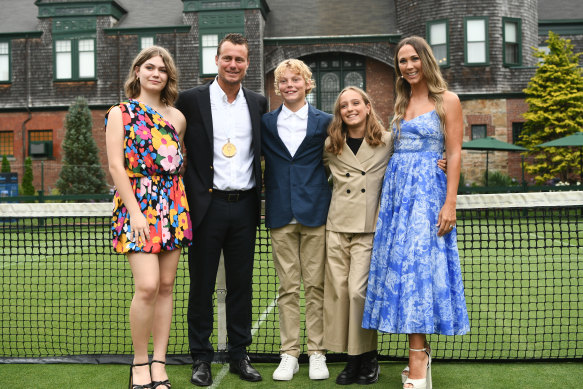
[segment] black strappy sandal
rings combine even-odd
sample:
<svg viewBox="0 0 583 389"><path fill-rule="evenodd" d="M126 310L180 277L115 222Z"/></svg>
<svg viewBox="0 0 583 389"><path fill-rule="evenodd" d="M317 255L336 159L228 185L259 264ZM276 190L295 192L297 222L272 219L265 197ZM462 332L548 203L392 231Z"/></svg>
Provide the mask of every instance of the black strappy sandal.
<svg viewBox="0 0 583 389"><path fill-rule="evenodd" d="M131 389L151 389L153 388L152 383L141 385L133 384L133 367L143 366L150 365L148 364L150 363L146 362L145 363L135 364L131 364L130 367L129 385L128 388Z"/></svg>
<svg viewBox="0 0 583 389"><path fill-rule="evenodd" d="M158 388L160 386L165 386L166 388L167 389L171 389L171 384L169 380L170 379L167 379L163 381L153 381L152 383L152 387L150 388L154 389ZM165 365L166 363L165 361L153 360L152 359L151 364L155 363L159 363Z"/></svg>

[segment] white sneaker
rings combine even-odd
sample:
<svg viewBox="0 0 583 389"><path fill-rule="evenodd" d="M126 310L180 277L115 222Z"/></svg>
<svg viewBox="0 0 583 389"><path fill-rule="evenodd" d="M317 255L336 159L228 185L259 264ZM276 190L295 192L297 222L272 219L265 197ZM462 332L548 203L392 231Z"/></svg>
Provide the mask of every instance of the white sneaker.
<svg viewBox="0 0 583 389"><path fill-rule="evenodd" d="M321 380L329 378L329 373L328 369L326 365L326 358L324 354L319 353L315 353L310 356L309 361L309 378L313 380Z"/></svg>
<svg viewBox="0 0 583 389"><path fill-rule="evenodd" d="M273 380L282 381L288 381L292 379L294 374L296 374L299 370L298 358L285 353L281 355L281 361L278 367L273 374Z"/></svg>

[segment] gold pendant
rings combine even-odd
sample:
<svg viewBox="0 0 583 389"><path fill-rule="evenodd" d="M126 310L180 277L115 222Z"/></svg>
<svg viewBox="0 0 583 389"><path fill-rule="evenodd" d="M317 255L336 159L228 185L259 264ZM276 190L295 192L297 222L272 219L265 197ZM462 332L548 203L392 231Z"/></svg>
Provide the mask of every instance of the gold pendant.
<svg viewBox="0 0 583 389"><path fill-rule="evenodd" d="M234 144L230 143L230 138L228 138L227 142L222 148L222 152L225 157L230 158L234 156L236 154L237 150Z"/></svg>

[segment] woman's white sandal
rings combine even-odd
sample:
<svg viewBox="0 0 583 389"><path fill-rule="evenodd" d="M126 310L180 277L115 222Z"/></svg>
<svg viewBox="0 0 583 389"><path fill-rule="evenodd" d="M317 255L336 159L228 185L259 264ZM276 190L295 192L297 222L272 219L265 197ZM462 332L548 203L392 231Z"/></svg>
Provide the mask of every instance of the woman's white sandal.
<svg viewBox="0 0 583 389"><path fill-rule="evenodd" d="M401 378L402 384L405 384L405 382L407 379L409 375L410 369L408 365L402 370L401 374ZM429 354L431 353L431 349L429 344L426 340L425 345L425 349L427 349L429 350Z"/></svg>
<svg viewBox="0 0 583 389"><path fill-rule="evenodd" d="M411 379L407 377L403 385L403 389L432 389L431 366L431 349L428 347L421 349L409 349L409 351L424 352L428 355L428 360L426 378L418 379ZM408 370L409 366L402 371ZM405 386L407 385L413 385L411 386Z"/></svg>

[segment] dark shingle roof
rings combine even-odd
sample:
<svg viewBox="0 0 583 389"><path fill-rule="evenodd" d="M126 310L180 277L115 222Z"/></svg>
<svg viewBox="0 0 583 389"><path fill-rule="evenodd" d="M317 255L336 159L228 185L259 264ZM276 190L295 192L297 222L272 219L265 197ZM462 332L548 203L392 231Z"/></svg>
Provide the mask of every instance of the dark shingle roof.
<svg viewBox="0 0 583 389"><path fill-rule="evenodd" d="M183 2L179 0L115 0L126 12L119 22L114 25L115 28L156 27L172 26L183 25ZM37 30L39 9L35 4L35 0L0 0L1 5L3 10L10 10L7 12L0 12L0 33L14 33L32 31ZM86 0L76 0L76 2L81 2Z"/></svg>
<svg viewBox="0 0 583 389"><path fill-rule="evenodd" d="M13 33L35 31L37 30L38 21L37 17L38 13L38 9L33 0L2 0L0 4L3 10L0 14L0 33Z"/></svg>
<svg viewBox="0 0 583 389"><path fill-rule="evenodd" d="M114 27L119 28L152 27L174 26L183 25L183 2L180 0L116 0L118 4L124 8L127 12L122 18Z"/></svg>
<svg viewBox="0 0 583 389"><path fill-rule="evenodd" d="M581 0L538 0L538 20L583 20L583 4Z"/></svg>
<svg viewBox="0 0 583 389"><path fill-rule="evenodd" d="M270 11L267 17L265 31L265 38L317 36L366 35L387 34L397 34L396 9L393 0L380 1L376 0L366 0L352 1L338 0L332 1L322 0L302 1L300 7L296 1L284 0L267 0Z"/></svg>

